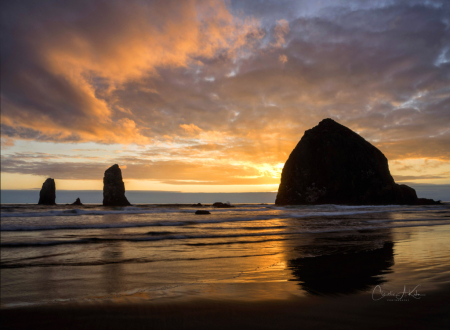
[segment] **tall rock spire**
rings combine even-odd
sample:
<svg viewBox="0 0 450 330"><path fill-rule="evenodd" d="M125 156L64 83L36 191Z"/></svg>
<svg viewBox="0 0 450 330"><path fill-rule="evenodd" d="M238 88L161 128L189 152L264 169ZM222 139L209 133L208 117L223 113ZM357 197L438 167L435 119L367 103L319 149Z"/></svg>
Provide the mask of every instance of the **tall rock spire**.
<svg viewBox="0 0 450 330"><path fill-rule="evenodd" d="M127 199L125 195L125 186L122 178L122 174L119 166L116 164L106 170L104 176L103 181L104 185L103 190L103 206L127 206L131 205Z"/></svg>
<svg viewBox="0 0 450 330"><path fill-rule="evenodd" d="M38 204L43 205L56 205L56 189L55 182L53 178L49 178L44 182L40 191L40 196Z"/></svg>

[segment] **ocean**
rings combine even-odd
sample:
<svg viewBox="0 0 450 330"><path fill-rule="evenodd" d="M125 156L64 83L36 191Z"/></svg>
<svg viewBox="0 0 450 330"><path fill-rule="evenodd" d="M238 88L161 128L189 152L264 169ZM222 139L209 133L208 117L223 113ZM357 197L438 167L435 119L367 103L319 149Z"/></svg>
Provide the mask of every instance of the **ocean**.
<svg viewBox="0 0 450 330"><path fill-rule="evenodd" d="M127 190L126 195L129 201L133 204L137 203L166 204L177 203L181 204L188 203L205 203L224 202L228 201L232 203L274 203L277 192L254 192L232 193L192 193L168 191L155 191ZM103 199L103 192L100 190L62 190L56 189L56 204L63 204L72 203L79 197L84 204L101 204ZM450 185L421 184L413 183L406 183L415 189L419 198L430 198L435 200L450 201ZM24 204L37 204L39 197L39 189L33 190L1 190L1 204L8 204L15 203Z"/></svg>
<svg viewBox="0 0 450 330"><path fill-rule="evenodd" d="M241 301L283 300L292 297L374 294L379 298L381 290L403 290L404 286L412 288L419 286L420 294L436 290L450 284L450 204L427 206L355 206L333 205L279 207L271 203L237 203L230 197L233 208L218 209L209 204L202 207L192 207L188 205L138 204L128 207L105 207L95 204L80 206L65 205L43 206L24 204L1 204L1 308L6 309L28 306L58 305L67 303L88 304L95 302L153 302L168 299L186 299L196 297L211 299L231 299ZM207 195L202 195L202 199L187 199L191 202L208 202ZM195 215L197 209L210 211L210 215Z"/></svg>

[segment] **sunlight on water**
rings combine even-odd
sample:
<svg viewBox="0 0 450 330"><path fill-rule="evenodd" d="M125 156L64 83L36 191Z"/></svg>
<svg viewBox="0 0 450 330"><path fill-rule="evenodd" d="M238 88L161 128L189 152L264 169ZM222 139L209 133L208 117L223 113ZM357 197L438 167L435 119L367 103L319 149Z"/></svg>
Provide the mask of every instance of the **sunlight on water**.
<svg viewBox="0 0 450 330"><path fill-rule="evenodd" d="M408 206L368 206L358 207L333 205L288 207L248 204L229 209L202 208L211 211L211 215L195 215L195 208L184 206L158 206L152 205L122 208L105 208L98 206L75 207L71 206L42 207L25 205L2 205L1 240L1 307L20 305L80 301L95 301L152 300L173 297L181 298L204 297L245 300L286 299L292 296L351 294L371 291L377 285L387 288L402 289L404 285L421 285L422 290L431 290L450 283L450 249L448 243L450 205L428 207Z"/></svg>

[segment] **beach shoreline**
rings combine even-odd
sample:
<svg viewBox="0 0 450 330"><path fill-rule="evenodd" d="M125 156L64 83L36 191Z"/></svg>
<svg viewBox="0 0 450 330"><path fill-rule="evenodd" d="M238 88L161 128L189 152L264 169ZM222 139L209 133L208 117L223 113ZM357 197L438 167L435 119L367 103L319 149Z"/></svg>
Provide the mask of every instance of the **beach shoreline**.
<svg viewBox="0 0 450 330"><path fill-rule="evenodd" d="M448 329L450 310L450 278L448 236L449 205L430 206L337 206L281 207L237 204L235 208L214 210L211 216L195 216L196 207L152 206L112 209L100 207L57 207L26 206L6 211L2 209L1 313L2 329L146 329L150 328L181 329L272 329L292 327L330 329L374 328ZM379 287L383 292L413 290L416 285L419 296L398 301L387 296L374 300L371 293Z"/></svg>
<svg viewBox="0 0 450 330"><path fill-rule="evenodd" d="M288 299L256 301L251 302L197 298L191 299L163 299L156 302L127 303L101 302L79 304L75 303L47 306L12 308L4 308L0 309L3 329L81 329L85 328L106 329L213 329L243 328L250 329L277 329L291 327L306 329L314 328L327 329L353 329L357 328L372 329L395 329L399 328L410 329L446 329L450 324L450 303L449 286L426 292L426 296L416 299L411 298L402 301L374 300L369 292L352 295L292 297Z"/></svg>

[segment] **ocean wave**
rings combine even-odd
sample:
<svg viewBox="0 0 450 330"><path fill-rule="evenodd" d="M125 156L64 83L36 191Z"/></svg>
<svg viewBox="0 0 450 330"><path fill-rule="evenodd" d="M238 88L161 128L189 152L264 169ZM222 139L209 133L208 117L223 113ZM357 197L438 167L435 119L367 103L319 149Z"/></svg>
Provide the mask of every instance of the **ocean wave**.
<svg viewBox="0 0 450 330"><path fill-rule="evenodd" d="M250 217L242 217L219 219L191 219L184 221L157 221L153 222L131 223L123 222L125 223L93 224L85 224L55 225L35 226L7 224L2 224L0 231L38 231L61 230L72 230L95 229L125 228L151 227L170 226L181 226L201 224L210 224L231 222L250 221L259 221L263 220L276 219L277 217L266 215Z"/></svg>
<svg viewBox="0 0 450 330"><path fill-rule="evenodd" d="M406 206L404 205L349 205L329 204L320 204L316 205L291 205L279 206L275 205L267 206L267 208L275 209L280 210L303 210L312 208L319 209L350 209L373 208L382 208L386 209L403 208Z"/></svg>
<svg viewBox="0 0 450 330"><path fill-rule="evenodd" d="M107 224L103 223L99 224L79 224L57 225L32 226L26 225L1 224L0 231L38 231L61 230L74 230L97 229L128 228L148 227L171 226L181 226L201 224L213 224L235 222L257 221L283 219L294 218L300 218L323 217L328 215L324 213L313 214L309 213L305 214L294 214L277 215L259 215L251 217L247 216L245 217L223 218L210 218L188 219L184 221L160 221L136 223L111 223ZM346 215L366 213L367 212L334 212L329 216Z"/></svg>
<svg viewBox="0 0 450 330"><path fill-rule="evenodd" d="M198 209L194 207L184 208L150 208L128 207L124 207L124 208L112 210L84 209L77 209L55 210L31 212L15 212L5 211L1 212L1 218L18 217L50 217L96 215L123 214L136 214L179 213L194 213ZM255 212L265 210L267 207L251 208L234 208L224 209L209 207L202 207L201 209L212 211L219 214L241 212Z"/></svg>
<svg viewBox="0 0 450 330"><path fill-rule="evenodd" d="M276 252L275 253L257 254L236 255L226 256L219 256L199 258L192 257L190 258L183 258L161 259L137 258L126 259L118 260L104 260L81 262L64 262L42 263L20 263L14 262L2 263L0 266L1 269L16 268L45 267L78 266L95 266L113 264L147 263L160 262L169 262L188 261L209 260L218 259L241 258L255 257L266 256L272 256L280 253Z"/></svg>
<svg viewBox="0 0 450 330"><path fill-rule="evenodd" d="M136 242L159 241L164 240L181 240L194 239L229 238L260 236L267 236L281 234L294 234L296 233L281 232L279 233L267 233L261 234L257 233L235 234L228 234L216 235L212 234L192 235L183 235L183 234L163 236L156 236L149 234L150 237L141 237L137 238L135 237L113 238L101 238L97 237L91 238L84 238L73 240L60 240L48 241L26 242L20 242L0 243L0 247L23 247L46 246L69 244L91 244L113 242L115 241Z"/></svg>
<svg viewBox="0 0 450 330"><path fill-rule="evenodd" d="M45 226L28 226L6 225L1 226L1 231L45 231L68 230L78 230L101 229L111 229L152 227L168 227L173 226L173 227L197 224L207 224L231 222L267 220L267 217L253 217L255 218L235 219L230 219L219 222L205 221L193 221L179 222L181 221L146 223L130 223L108 224L63 225ZM278 226L257 226L253 227L249 226L229 227L207 227L202 229L225 230L263 230L283 228L289 227L280 225ZM167 233L166 231L161 233Z"/></svg>
<svg viewBox="0 0 450 330"><path fill-rule="evenodd" d="M1 225L1 231L42 231L65 230L75 230L98 229L103 229L126 228L138 228L142 227L163 226L180 226L188 224L187 222L160 222L158 223L123 223L101 224L91 224L73 225L75 224L67 225L61 225L39 226L28 226L6 225Z"/></svg>
<svg viewBox="0 0 450 330"><path fill-rule="evenodd" d="M450 225L450 223L441 223L415 224L404 224L381 226L357 226L343 227L312 229L306 229L286 231L266 232L258 233L222 234L201 234L195 235L183 234L163 236L156 236L149 234L152 237L134 237L112 238L100 238L96 237L92 238L84 238L73 240L63 240L28 242L14 242L0 243L0 247L7 247L11 248L18 247L31 247L46 246L68 244L93 244L113 242L117 241L136 242L145 242L167 240L178 240L201 239L233 238L248 237L259 237L279 235L293 235L306 234L327 233L348 231L373 230L395 228L429 226Z"/></svg>
<svg viewBox="0 0 450 330"><path fill-rule="evenodd" d="M419 218L415 219L385 219L369 220L365 220L365 222L372 223L386 223L405 222L413 222L432 221L450 221L450 217L449 219L427 218Z"/></svg>
<svg viewBox="0 0 450 330"><path fill-rule="evenodd" d="M366 209L367 211L380 212L393 212L395 211L408 212L427 211L447 209L448 211L448 205L444 204L438 205L349 205L327 204L319 205L298 205L276 206L268 206L267 208L275 210L288 211L303 211L303 212L311 210L312 207L315 210L312 212L331 212L339 210L357 210Z"/></svg>
<svg viewBox="0 0 450 330"><path fill-rule="evenodd" d="M172 209L144 209L132 207L127 207L120 210L84 210L80 209L60 210L56 210L40 212L2 212L1 215L2 218L15 217L44 217L67 216L95 215L122 214L140 214L163 213L192 213L188 210Z"/></svg>
<svg viewBox="0 0 450 330"><path fill-rule="evenodd" d="M300 213L288 213L288 216L294 218L301 218L322 217L340 216L357 215L362 214L381 213L390 212L390 210L381 210L375 209L377 210L367 210L363 211L358 210L352 211L333 211L318 212L316 211L310 212L304 213L306 212Z"/></svg>
<svg viewBox="0 0 450 330"><path fill-rule="evenodd" d="M269 214L262 212L259 214L252 216L222 218L214 217L213 215L199 217L178 221L161 221L132 223L126 222L121 223L81 224L42 225L34 226L27 225L1 224L0 231L38 231L61 230L74 230L97 229L128 228L148 227L171 226L181 226L203 224L213 224L234 222L257 221L283 219L292 219L315 218L346 216L368 214L389 212L381 209L361 210L356 210L331 211L327 212L286 212L283 214ZM195 211L189 210L183 214L189 214L193 215ZM381 221L396 221L394 220L378 220ZM103 212L116 212L114 211L100 211ZM223 216L223 213L216 214ZM154 211L147 213L156 213ZM81 211L77 209L75 211ZM129 212L135 212L133 210Z"/></svg>

